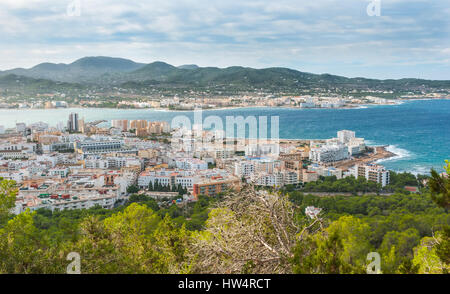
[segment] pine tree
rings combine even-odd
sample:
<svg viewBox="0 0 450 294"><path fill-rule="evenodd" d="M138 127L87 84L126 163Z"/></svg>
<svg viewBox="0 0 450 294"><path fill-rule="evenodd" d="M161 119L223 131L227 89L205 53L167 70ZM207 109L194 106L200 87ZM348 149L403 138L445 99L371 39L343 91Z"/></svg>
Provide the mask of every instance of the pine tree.
<svg viewBox="0 0 450 294"><path fill-rule="evenodd" d="M153 183L154 182L150 181L148 189L150 190L148 191L154 191L154 188Z"/></svg>

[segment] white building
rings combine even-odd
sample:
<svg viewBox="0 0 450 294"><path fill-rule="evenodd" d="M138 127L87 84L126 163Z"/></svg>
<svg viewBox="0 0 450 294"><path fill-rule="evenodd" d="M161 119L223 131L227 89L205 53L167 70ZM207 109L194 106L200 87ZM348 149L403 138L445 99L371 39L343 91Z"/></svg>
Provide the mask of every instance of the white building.
<svg viewBox="0 0 450 294"><path fill-rule="evenodd" d="M234 173L236 176L243 177L248 177L255 173L273 173L277 168L281 167L281 161L275 160L268 158L249 158L251 159L235 162L235 166Z"/></svg>
<svg viewBox="0 0 450 294"><path fill-rule="evenodd" d="M138 186L141 188L148 188L150 183L154 184L153 185L157 182L161 185L165 186L169 186L171 183L171 174L174 172L171 170L161 170L156 172L154 171L145 171L140 174L138 178Z"/></svg>
<svg viewBox="0 0 450 294"><path fill-rule="evenodd" d="M354 131L346 130L342 130L337 132L337 137L340 143L345 144L349 143L350 141L351 140L355 138L355 133Z"/></svg>
<svg viewBox="0 0 450 294"><path fill-rule="evenodd" d="M56 167L49 170L49 175L52 176L64 178L66 178L69 173L69 168L65 167Z"/></svg>
<svg viewBox="0 0 450 294"><path fill-rule="evenodd" d="M233 157L235 153L234 150L231 150L223 149L221 150L215 150L214 153L214 158L217 159L222 159L231 158Z"/></svg>
<svg viewBox="0 0 450 294"><path fill-rule="evenodd" d="M277 144L250 144L245 147L245 155L248 156L257 156L274 155L278 155L279 153L279 145Z"/></svg>
<svg viewBox="0 0 450 294"><path fill-rule="evenodd" d="M284 185L283 176L281 173L277 172L278 173L260 173L254 174L251 176L251 180L255 185L260 186L271 186L280 187Z"/></svg>
<svg viewBox="0 0 450 294"><path fill-rule="evenodd" d="M335 145L324 145L320 147L311 148L309 155L310 160L314 162L332 162L347 159L349 158L348 146L337 144Z"/></svg>
<svg viewBox="0 0 450 294"><path fill-rule="evenodd" d="M311 97L307 97L306 99L305 97L305 102L300 103L300 107L303 108L315 108L316 106L315 99Z"/></svg>
<svg viewBox="0 0 450 294"><path fill-rule="evenodd" d="M337 132L337 141L342 144L348 146L348 151L350 155L356 155L361 153L365 148L365 143L364 138L357 138L354 131L346 130L342 130Z"/></svg>
<svg viewBox="0 0 450 294"><path fill-rule="evenodd" d="M239 161L235 162L235 168L234 173L236 176L243 177L250 177L255 171L256 170L255 163L254 161L249 161L245 160L247 161Z"/></svg>
<svg viewBox="0 0 450 294"><path fill-rule="evenodd" d="M175 164L178 169L187 170L203 170L208 169L208 165L206 161L195 158L176 158L175 160Z"/></svg>
<svg viewBox="0 0 450 294"><path fill-rule="evenodd" d="M337 179L341 179L343 177L343 173L341 169L336 168L332 167L328 167L315 164L313 164L308 166L308 171L312 171L317 173L319 175L317 176L322 176L326 177L331 176L336 176Z"/></svg>
<svg viewBox="0 0 450 294"><path fill-rule="evenodd" d="M384 166L377 165L373 165L367 164L369 165L356 165L348 171L350 172L350 175L352 175L356 178L360 177L364 177L366 180L376 182L380 184L384 187L389 184L390 180L390 172L383 167Z"/></svg>
<svg viewBox="0 0 450 294"><path fill-rule="evenodd" d="M16 131L19 132L24 132L26 128L26 124L24 123L16 123Z"/></svg>
<svg viewBox="0 0 450 294"><path fill-rule="evenodd" d="M102 195L98 194L93 194L86 196L74 196L67 199L45 199L35 203L30 202L24 203L21 201L17 201L14 209L14 213L17 214L24 212L26 209L30 209L32 211L42 208L47 209L54 211L70 210L75 209L88 209L95 206L100 206L107 209L112 209L114 205L118 198L115 194Z"/></svg>
<svg viewBox="0 0 450 294"><path fill-rule="evenodd" d="M253 183L258 186L270 186L281 187L287 185L295 185L299 183L299 181L297 173L290 171L280 171L278 170L272 173L262 172L252 174L250 178Z"/></svg>

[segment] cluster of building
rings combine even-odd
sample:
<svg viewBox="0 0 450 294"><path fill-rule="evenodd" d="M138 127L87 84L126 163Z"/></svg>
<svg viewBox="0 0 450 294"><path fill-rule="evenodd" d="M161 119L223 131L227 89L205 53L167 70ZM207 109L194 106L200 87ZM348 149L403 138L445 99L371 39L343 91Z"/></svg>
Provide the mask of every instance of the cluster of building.
<svg viewBox="0 0 450 294"><path fill-rule="evenodd" d="M319 163L325 163L334 162L347 159L353 156L358 155L366 151L366 147L365 142L363 138L355 138L355 132L347 130L342 130L337 133L337 138L333 138L325 140L325 142L312 142L309 158L310 157L311 161Z"/></svg>
<svg viewBox="0 0 450 294"><path fill-rule="evenodd" d="M19 213L27 209L35 210L42 208L53 210L89 208L98 205L109 209L129 198L128 187L135 186L146 194L157 199L175 197L179 191L184 191L182 201L195 201L199 195L214 196L231 189L239 190L244 181L259 186L282 187L288 185L297 185L318 180L320 176L334 176L338 179L348 176L362 177L385 186L389 183L389 172L379 165L357 165L346 171L333 167L330 163L355 156L365 151L364 139L355 137L355 132L345 130L338 132L337 138L314 141L309 140L279 143L269 142L254 142L248 139L241 139L231 145L211 143L194 145L201 138L212 136L211 132L205 131L198 132L187 142L194 144L190 149L184 141L180 143L148 139L150 134L178 134L180 129L172 130L167 122L151 122L143 120L114 120L111 127L97 127L98 122L85 124L76 113L71 113L65 128L51 127L44 123L37 123L29 125L18 123L15 129L0 134L0 177L16 181L19 189L14 213Z"/></svg>
<svg viewBox="0 0 450 294"><path fill-rule="evenodd" d="M270 144L260 145L254 146L250 145L245 148L245 157L234 162L234 173L248 182L261 186L270 186L281 187L287 185L296 185L318 180L321 177L326 177L333 176L339 179L350 176L359 177L363 177L368 180L376 182L382 185L383 187L389 184L389 171L380 165L368 164L362 164L356 165L347 170L344 170L333 166L334 163L353 158L366 152L366 147L364 139L355 137L355 132L347 130L342 130L337 133L337 137L325 140L309 141L308 144L291 144L287 146Z"/></svg>

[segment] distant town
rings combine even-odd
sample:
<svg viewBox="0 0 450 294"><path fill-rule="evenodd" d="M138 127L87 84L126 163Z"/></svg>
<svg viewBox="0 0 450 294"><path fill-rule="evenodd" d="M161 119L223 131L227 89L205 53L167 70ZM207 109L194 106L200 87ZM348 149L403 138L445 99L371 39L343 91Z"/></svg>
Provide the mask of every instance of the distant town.
<svg viewBox="0 0 450 294"><path fill-rule="evenodd" d="M333 95L327 96L313 96L309 95L293 96L259 95L247 95L232 97L223 97L199 98L185 97L181 98L176 95L170 98L155 98L142 96L138 97L132 96L124 96L119 99L102 98L101 96L90 96L75 98L71 98L62 93L56 94L36 95L36 97L28 97L25 99L20 99L0 96L0 108L9 109L45 109L79 107L133 109L142 109L193 110L198 108L207 109L212 109L246 107L274 107L305 108L354 108L366 105L394 105L402 102L402 100L419 99L450 99L450 96L443 95L439 93L432 93L418 96L414 95L406 95L402 96L397 99L390 99L373 96L355 97L349 96L349 97Z"/></svg>

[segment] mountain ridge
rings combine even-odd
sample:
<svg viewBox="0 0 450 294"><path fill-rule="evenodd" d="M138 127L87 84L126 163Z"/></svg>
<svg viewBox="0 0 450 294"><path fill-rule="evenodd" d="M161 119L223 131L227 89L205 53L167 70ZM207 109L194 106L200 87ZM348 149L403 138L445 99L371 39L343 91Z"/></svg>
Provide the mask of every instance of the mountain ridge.
<svg viewBox="0 0 450 294"><path fill-rule="evenodd" d="M161 61L156 61L148 64L135 62L129 59L101 56L92 56L78 59L69 64L44 62L27 69L19 68L0 72L0 78L11 74L34 79L40 81L47 80L58 83L68 83L77 85L109 87L129 87L144 88L156 84L163 87L208 88L208 87L234 89L241 91L250 91L258 89L267 89L273 91L289 91L293 89L304 89L321 88L327 90L345 89L345 91L358 90L405 91L410 90L419 91L423 89L450 89L450 80L430 80L410 78L381 80L361 77L351 78L327 73L317 74L305 72L283 67L273 67L258 69L240 66L232 66L224 68L214 67L200 67L196 65L183 65L177 67ZM11 78L3 81L4 87L8 83L14 85ZM35 83L30 80L24 80L26 84Z"/></svg>

